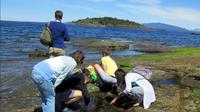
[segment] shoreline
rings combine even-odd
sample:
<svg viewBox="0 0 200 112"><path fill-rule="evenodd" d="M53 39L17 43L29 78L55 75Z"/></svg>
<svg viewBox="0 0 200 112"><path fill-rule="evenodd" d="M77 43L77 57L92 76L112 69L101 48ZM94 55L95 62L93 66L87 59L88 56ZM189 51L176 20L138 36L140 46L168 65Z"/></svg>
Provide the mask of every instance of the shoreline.
<svg viewBox="0 0 200 112"><path fill-rule="evenodd" d="M136 56L131 56L113 57L116 61L118 65L127 65L127 67L122 67L128 72L133 66L137 65L141 65L150 68L153 72L153 85L155 89L157 100L146 112L155 112L159 110L163 110L164 106L166 111L178 111L187 110L194 111L200 109L200 102L199 98L200 92L199 85L199 81L194 78L189 76L200 77L200 67L198 62L200 62L200 48L172 48L168 51L157 53L145 53L144 55ZM35 86L30 78L32 66L40 60L44 59L46 57L27 57L29 58L10 61L3 61L3 68L4 72L9 69L9 73L4 73L5 78L3 83L1 85L1 90L6 97L2 97L3 103L1 103L1 110L7 110L13 112L17 110L18 112L32 111L40 105L40 100L38 92ZM108 94L102 93L95 93L91 95L91 98L95 100L104 103L100 104L93 102L95 104L89 104L94 108L99 108L99 111L120 111L120 108L115 107L110 105L102 99ZM90 64L98 63L100 61L96 59L92 60L88 60L83 63L85 64L79 67L87 66ZM89 89L94 92L98 92L96 88L92 85L89 85ZM133 109L138 112L144 111L144 109L140 107L137 107ZM166 84L159 81L178 81L170 84ZM12 71L10 71L10 66L14 64ZM13 104L17 103L20 99L21 103L14 105ZM194 108L189 108L188 105L192 106ZM92 41L89 39L87 44ZM21 66L15 66L19 64ZM182 105L178 105L181 103L182 101ZM20 82L24 82L23 84ZM182 110L179 109L182 108Z"/></svg>
<svg viewBox="0 0 200 112"><path fill-rule="evenodd" d="M87 54L88 52L88 57L91 57L92 55L95 57L100 56L102 50L109 48L113 53L113 56L118 57L129 56L133 56L142 55L148 53L152 54L156 53L160 53L169 51L169 50L174 47L166 44L166 43L150 41L137 41L119 40L120 39L114 40L107 40L101 39L85 38L83 39L79 38L75 38L77 39L73 39L69 42L64 43L67 47L67 53L69 53L74 50L77 49L85 51ZM36 48L29 51L28 54L30 58L37 57L48 57L48 54L46 49L44 52L44 50ZM120 53L124 52L123 53L123 54Z"/></svg>

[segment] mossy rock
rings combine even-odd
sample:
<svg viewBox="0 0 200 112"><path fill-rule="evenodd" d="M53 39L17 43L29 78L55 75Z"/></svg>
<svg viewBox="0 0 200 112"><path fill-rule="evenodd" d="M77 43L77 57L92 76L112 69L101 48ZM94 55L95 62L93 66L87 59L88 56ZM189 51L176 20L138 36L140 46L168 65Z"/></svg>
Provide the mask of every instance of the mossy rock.
<svg viewBox="0 0 200 112"><path fill-rule="evenodd" d="M72 45L75 46L80 47L91 50L103 50L107 48L108 48L114 51L115 50L120 50L127 49L129 48L129 44L126 42L115 41L107 40L91 39L75 39L77 40L72 40Z"/></svg>

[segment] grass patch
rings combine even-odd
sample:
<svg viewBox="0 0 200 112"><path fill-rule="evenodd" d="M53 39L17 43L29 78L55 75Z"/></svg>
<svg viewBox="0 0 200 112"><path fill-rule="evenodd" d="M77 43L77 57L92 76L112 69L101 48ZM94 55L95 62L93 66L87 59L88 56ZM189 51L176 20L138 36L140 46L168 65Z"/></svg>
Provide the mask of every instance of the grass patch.
<svg viewBox="0 0 200 112"><path fill-rule="evenodd" d="M133 57L127 57L123 58L117 58L115 59L118 65L118 67L122 68L126 71L130 71L134 66Z"/></svg>
<svg viewBox="0 0 200 112"><path fill-rule="evenodd" d="M139 64L146 63L154 63L158 62L165 63L162 61L170 61L175 59L180 59L179 61L184 64L184 63L189 62L191 61L188 59L193 59L193 58L197 59L197 64L200 57L200 48L176 48L172 49L168 52L162 53L150 54L146 54L139 56L135 56L115 58L116 63L117 61L118 66L122 68L127 71L131 70L135 65L136 64L141 63ZM196 64L193 61L194 60L190 60L193 62L190 63ZM185 57L188 60L184 61ZM173 62L173 61L169 63L175 64ZM182 61L180 58L184 59ZM123 66L125 67L121 67L121 65Z"/></svg>
<svg viewBox="0 0 200 112"><path fill-rule="evenodd" d="M197 89L193 89L193 95L200 98L200 89L199 88Z"/></svg>
<svg viewBox="0 0 200 112"><path fill-rule="evenodd" d="M200 58L200 48L175 48L169 51L170 52L155 54L148 54L141 56L136 57L133 59L137 59L147 61L159 61L168 60L184 57L197 57L199 56Z"/></svg>

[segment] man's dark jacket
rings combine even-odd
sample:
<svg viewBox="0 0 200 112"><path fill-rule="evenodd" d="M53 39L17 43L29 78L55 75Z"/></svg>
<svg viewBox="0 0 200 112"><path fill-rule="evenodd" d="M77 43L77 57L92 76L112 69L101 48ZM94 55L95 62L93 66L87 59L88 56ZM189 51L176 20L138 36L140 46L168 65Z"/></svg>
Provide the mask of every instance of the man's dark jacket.
<svg viewBox="0 0 200 112"><path fill-rule="evenodd" d="M83 74L79 73L75 73L77 74L70 75L66 77L65 78L61 83L61 84L57 86L55 90L56 94L55 103L57 108L62 108L60 107L62 103L68 100L68 96L71 94L71 90L76 90L74 89L78 90L82 91L82 92L84 99L86 105L88 105L90 101L89 94L85 84L84 83L84 78Z"/></svg>

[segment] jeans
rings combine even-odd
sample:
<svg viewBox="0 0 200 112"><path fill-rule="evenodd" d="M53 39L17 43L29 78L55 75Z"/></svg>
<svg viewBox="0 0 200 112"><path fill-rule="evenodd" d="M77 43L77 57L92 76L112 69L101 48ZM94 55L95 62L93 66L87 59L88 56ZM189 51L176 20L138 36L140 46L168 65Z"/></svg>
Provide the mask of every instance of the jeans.
<svg viewBox="0 0 200 112"><path fill-rule="evenodd" d="M131 93L129 93L130 95L137 99L137 102L140 103L143 101L143 94L144 96L143 88L139 86L135 87L133 87L131 91Z"/></svg>
<svg viewBox="0 0 200 112"><path fill-rule="evenodd" d="M37 86L38 90L40 91L42 103L42 108L43 112L55 112L55 92L54 88L53 83L50 82L46 80L35 70L33 70L32 73L32 78L34 82Z"/></svg>
<svg viewBox="0 0 200 112"><path fill-rule="evenodd" d="M100 78L104 81L103 82L114 84L118 82L117 81L116 78L115 78L111 76L109 76L105 73L99 73Z"/></svg>

